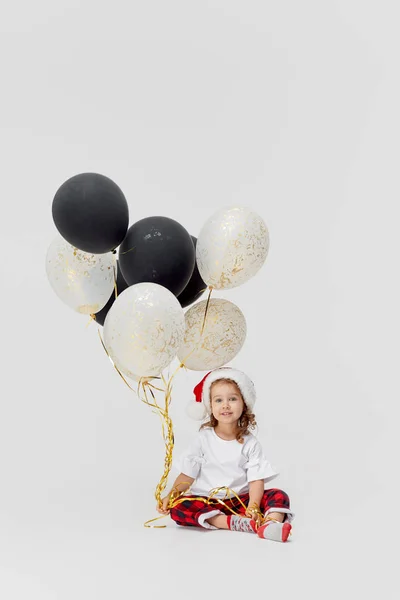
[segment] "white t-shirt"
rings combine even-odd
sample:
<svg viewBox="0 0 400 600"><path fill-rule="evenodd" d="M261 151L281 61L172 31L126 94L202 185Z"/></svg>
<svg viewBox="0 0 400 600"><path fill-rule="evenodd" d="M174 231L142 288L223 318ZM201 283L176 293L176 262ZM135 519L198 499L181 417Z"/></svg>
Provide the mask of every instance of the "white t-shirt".
<svg viewBox="0 0 400 600"><path fill-rule="evenodd" d="M249 489L248 484L252 481L263 479L265 484L277 476L278 472L273 468L264 455L261 445L255 437L251 434L244 436L244 443L240 444L237 440L224 440L218 436L213 428L203 428L197 435L191 444L173 464L178 471L195 479L187 495L208 496L212 489L224 486L228 487L239 495L247 493ZM220 491L216 497L224 497L226 492Z"/></svg>

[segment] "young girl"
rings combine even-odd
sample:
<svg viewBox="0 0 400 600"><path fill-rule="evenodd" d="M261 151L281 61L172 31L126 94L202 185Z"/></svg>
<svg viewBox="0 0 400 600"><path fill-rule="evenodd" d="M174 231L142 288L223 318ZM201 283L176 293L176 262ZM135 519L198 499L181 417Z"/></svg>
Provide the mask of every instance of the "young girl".
<svg viewBox="0 0 400 600"><path fill-rule="evenodd" d="M256 422L252 411L256 398L253 382L242 372L231 368L223 367L210 372L194 389L197 407L210 417L209 421L201 426L200 430L193 442L175 465L180 472L170 492L156 509L162 514L169 514L178 525L195 526L211 529L225 529L255 533L261 538L285 542L289 537L293 515L287 494L283 491L275 488L268 489L267 483L278 475L264 456L260 443L248 430L255 428ZM215 497L222 499L227 506L213 503L209 505L195 497L208 498L211 490L222 486L227 487L238 495L247 508L243 507L234 495L226 499L226 490L219 490ZM171 494L184 492L189 498L169 509ZM231 507L239 516L232 513L227 507Z"/></svg>

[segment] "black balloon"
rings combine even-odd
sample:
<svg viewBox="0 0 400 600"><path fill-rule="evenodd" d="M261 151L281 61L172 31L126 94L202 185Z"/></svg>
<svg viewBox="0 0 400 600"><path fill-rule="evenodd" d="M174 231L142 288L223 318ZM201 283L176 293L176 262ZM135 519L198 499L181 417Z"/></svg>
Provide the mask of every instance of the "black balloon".
<svg viewBox="0 0 400 600"><path fill-rule="evenodd" d="M170 218L159 216L153 216L142 219L130 227L124 240L119 249L119 260L122 273L129 285L142 282L150 282L160 284L168 289L177 296L183 291L189 281L195 267L195 249L190 235L181 224Z"/></svg>
<svg viewBox="0 0 400 600"><path fill-rule="evenodd" d="M197 301L207 288L207 286L201 277L196 263L194 269L194 270L190 279L187 285L183 291L179 294L178 299L183 309L196 301ZM195 249L197 244L197 238L191 236Z"/></svg>
<svg viewBox="0 0 400 600"><path fill-rule="evenodd" d="M62 237L72 245L81 250L92 253L106 253L116 248L121 243L125 236L129 225L129 212L127 202L121 189L109 178L96 173L84 173L73 176L63 183L57 191L53 200L52 211L54 222Z"/></svg>
<svg viewBox="0 0 400 600"><path fill-rule="evenodd" d="M108 312L113 304L115 300L115 290L114 290L107 303L99 312L95 314L96 322L103 326L106 317ZM129 287L122 274L119 266L119 262L117 260L117 278L116 282L117 288L117 294L121 293L128 287Z"/></svg>

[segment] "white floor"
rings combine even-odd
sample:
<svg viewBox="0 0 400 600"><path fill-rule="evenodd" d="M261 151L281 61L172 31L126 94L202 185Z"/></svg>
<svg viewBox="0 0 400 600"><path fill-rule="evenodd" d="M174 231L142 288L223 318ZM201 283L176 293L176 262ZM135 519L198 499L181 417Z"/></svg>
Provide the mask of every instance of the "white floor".
<svg viewBox="0 0 400 600"><path fill-rule="evenodd" d="M101 511L95 510L95 516L53 511L46 520L43 516L35 521L32 514L18 523L10 520L1 524L0 559L0 596L5 599L76 600L131 599L140 592L143 597L194 598L243 597L247 594L265 596L273 592L280 598L397 598L396 567L393 533L389 519L370 519L373 507L367 505L358 517L343 512L324 518L320 511L313 520L306 522L301 513L297 516L290 541L284 544L262 540L251 534L181 528L165 518L166 529L145 529L142 521L153 516L152 511L142 510L142 514L124 512L112 514L106 510L102 521L97 519Z"/></svg>

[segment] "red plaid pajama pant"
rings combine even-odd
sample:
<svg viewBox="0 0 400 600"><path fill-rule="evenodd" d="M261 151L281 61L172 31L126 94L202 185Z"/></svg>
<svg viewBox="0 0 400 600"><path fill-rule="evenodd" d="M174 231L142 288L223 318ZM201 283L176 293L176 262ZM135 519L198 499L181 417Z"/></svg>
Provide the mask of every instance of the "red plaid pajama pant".
<svg viewBox="0 0 400 600"><path fill-rule="evenodd" d="M192 499L188 498L170 510L170 517L179 525L186 526L195 526L200 527L204 526L199 521L200 516L213 511L219 511L227 515L232 514L227 507L231 508L237 513L244 514L245 510L236 497L231 499L223 500L227 506L215 503L208 505L200 500ZM290 515L290 503L288 495L284 491L275 488L265 490L260 503L260 508L263 514L274 509L284 509L281 511ZM238 496L247 508L249 500L249 494L245 494Z"/></svg>

